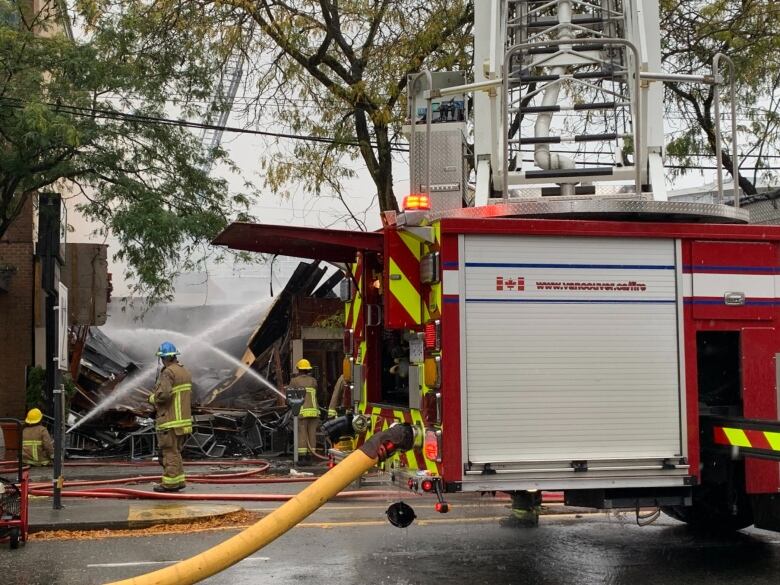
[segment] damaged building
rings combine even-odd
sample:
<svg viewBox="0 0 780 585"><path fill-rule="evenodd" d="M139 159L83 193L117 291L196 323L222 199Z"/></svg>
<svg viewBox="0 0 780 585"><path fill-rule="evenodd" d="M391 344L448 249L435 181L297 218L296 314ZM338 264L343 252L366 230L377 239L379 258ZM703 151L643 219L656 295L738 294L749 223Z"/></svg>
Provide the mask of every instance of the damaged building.
<svg viewBox="0 0 780 585"><path fill-rule="evenodd" d="M301 262L281 292L255 310L239 310L243 328L248 323L257 323L243 342L243 348L232 358L226 350L236 351L236 331L241 327L230 327L222 339L199 339L182 335L171 340L188 348L181 357L193 375L193 432L185 446L187 457L255 456L291 452L291 418L284 400L284 387L294 372L293 364L304 356L312 362L320 391L321 404L325 406L342 367L342 328L343 304L334 291L344 276L339 270L331 274L318 263ZM126 343L137 331L89 328L74 330L72 356L78 359L78 367L72 369L74 385L68 422L67 453L69 457L119 456L137 458L151 456L157 451L152 410L147 399L153 387L158 368L146 343L142 352ZM149 340L176 333L162 330L138 328L149 333ZM218 364L198 356L208 353L232 359Z"/></svg>

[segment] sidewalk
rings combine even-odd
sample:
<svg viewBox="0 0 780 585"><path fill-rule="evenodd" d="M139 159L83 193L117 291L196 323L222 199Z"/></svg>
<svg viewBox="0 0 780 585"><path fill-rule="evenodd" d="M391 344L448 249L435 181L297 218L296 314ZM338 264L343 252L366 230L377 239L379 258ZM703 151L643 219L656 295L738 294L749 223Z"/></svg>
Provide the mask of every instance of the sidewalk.
<svg viewBox="0 0 780 585"><path fill-rule="evenodd" d="M290 475L289 462L275 460L272 468L257 477L299 480L285 483L251 483L251 477L223 483L198 483L191 481L181 494L193 496L210 495L232 498L230 502L208 501L186 501L80 497L62 497L62 510L52 510L52 497L30 496L30 532L54 530L113 530L143 528L153 525L191 522L216 518L244 510L269 512L281 505L284 496L297 494L311 483L300 481L301 476ZM446 517L433 511L435 496L412 493L407 489L373 479L360 489L350 485L345 491L364 491L367 495L337 501L315 513L317 518L330 521L352 521L360 509L373 508L372 519L384 520L384 510L389 503L401 500L408 501L422 517L441 518ZM94 465L65 468L65 490L102 490L125 488L145 492L152 492L153 481L68 488L71 482L159 475L160 466L119 466L103 463ZM467 494L446 494L451 505L476 510L491 508L491 515L509 515L509 497L500 495L496 497L471 493ZM195 479L198 475L246 472L254 467L221 462L210 465L185 465L188 477ZM544 515L589 513L594 510L563 506L560 494L551 494L545 501ZM51 468L32 469L32 482L51 485ZM320 475L328 471L325 465L300 470Z"/></svg>
<svg viewBox="0 0 780 585"><path fill-rule="evenodd" d="M160 524L186 523L214 518L241 511L243 507L236 505L200 503L155 502L119 500L67 499L64 503L64 509L53 511L51 499L47 497L37 497L30 501L30 532L36 532L54 530L114 530L143 528Z"/></svg>
<svg viewBox="0 0 780 585"><path fill-rule="evenodd" d="M62 497L62 509L54 510L51 496L30 496L29 504L30 522L30 532L57 530L114 530L144 528L160 524L188 523L220 517L243 510L241 503L157 501L153 500ZM65 490L98 489L102 486L68 488L67 484L71 482L152 476L159 477L160 465L113 465L108 462L95 462L94 465L74 467L66 465L64 470L66 486ZM296 493L308 484L207 484L191 483L181 493L244 493L251 494L270 493ZM212 465L184 465L188 476L248 471L253 466L216 462ZM30 475L31 483L51 485L51 467L31 468ZM273 461L271 468L261 475L288 478L289 469L278 461ZM110 486L129 488L152 492L153 481L135 483L129 482ZM318 475L328 470L315 468Z"/></svg>

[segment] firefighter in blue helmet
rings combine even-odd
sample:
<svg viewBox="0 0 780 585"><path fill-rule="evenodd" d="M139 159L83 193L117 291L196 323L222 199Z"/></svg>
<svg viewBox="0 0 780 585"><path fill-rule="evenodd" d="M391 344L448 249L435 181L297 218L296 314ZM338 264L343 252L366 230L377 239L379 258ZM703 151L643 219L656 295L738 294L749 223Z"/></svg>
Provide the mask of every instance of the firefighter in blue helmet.
<svg viewBox="0 0 780 585"><path fill-rule="evenodd" d="M178 361L179 352L171 342L164 342L160 346L156 354L162 363L162 369L149 401L155 407L158 446L161 452L161 462L164 468L161 483L154 486L154 491L159 492L179 491L185 487L186 481L181 452L185 442L192 431L191 402L192 378L190 374Z"/></svg>

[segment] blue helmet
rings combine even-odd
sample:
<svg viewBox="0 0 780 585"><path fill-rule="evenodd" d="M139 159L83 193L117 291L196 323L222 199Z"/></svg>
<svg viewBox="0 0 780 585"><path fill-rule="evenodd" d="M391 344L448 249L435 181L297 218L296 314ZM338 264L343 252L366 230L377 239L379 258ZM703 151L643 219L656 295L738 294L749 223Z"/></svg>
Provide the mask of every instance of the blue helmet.
<svg viewBox="0 0 780 585"><path fill-rule="evenodd" d="M161 344L156 354L159 357L172 357L180 354L174 345L170 342L166 341Z"/></svg>

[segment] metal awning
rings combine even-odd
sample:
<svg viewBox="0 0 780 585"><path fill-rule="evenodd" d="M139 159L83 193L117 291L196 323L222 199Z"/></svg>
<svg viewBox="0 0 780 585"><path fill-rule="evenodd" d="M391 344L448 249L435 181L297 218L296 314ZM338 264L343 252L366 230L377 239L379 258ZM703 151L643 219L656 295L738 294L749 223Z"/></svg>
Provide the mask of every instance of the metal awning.
<svg viewBox="0 0 780 585"><path fill-rule="evenodd" d="M226 246L233 249L335 262L351 263L355 261L356 252L362 251L381 252L383 245L383 235L378 232L368 232L289 226L235 222L230 225L213 240L213 244Z"/></svg>

